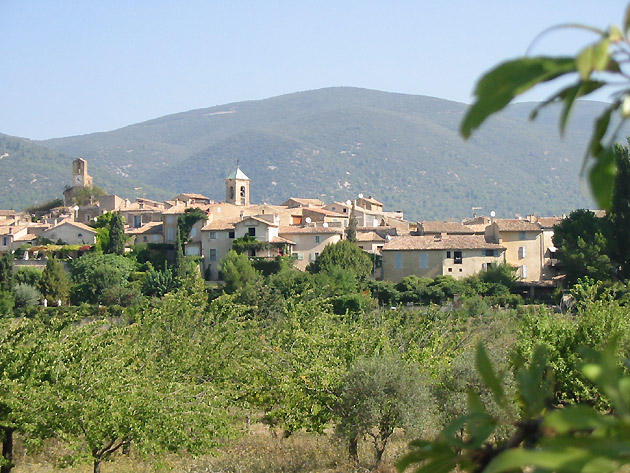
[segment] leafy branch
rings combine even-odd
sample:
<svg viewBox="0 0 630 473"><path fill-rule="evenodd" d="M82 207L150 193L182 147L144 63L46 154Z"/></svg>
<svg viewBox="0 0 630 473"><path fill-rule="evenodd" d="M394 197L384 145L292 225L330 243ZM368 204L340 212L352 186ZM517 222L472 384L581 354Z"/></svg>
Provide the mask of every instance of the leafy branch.
<svg viewBox="0 0 630 473"><path fill-rule="evenodd" d="M534 119L540 110L552 104L563 104L560 116L560 133L564 133L572 110L577 100L590 95L599 90L610 91L611 103L595 121L590 141L587 147L581 174L588 172L589 183L593 196L602 208L610 209L613 185L617 170L613 149L614 143L621 126L630 115L630 23L630 7L625 14L623 29L613 26L603 30L582 25L560 25L564 27L583 29L597 35L599 39L581 49L575 56L552 57L548 56L522 57L504 62L482 76L474 89L475 100L467 112L460 126L460 132L466 140L491 115L503 109L517 97L535 87L561 78L574 78L574 83L557 91L532 111L529 119ZM611 124L618 121L614 130Z"/></svg>

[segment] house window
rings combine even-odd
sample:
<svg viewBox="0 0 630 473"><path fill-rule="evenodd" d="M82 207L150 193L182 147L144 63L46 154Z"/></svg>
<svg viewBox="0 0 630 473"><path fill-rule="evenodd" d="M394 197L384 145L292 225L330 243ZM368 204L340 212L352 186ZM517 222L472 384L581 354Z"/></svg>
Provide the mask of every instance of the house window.
<svg viewBox="0 0 630 473"><path fill-rule="evenodd" d="M519 239L521 240L525 240L526 238L526 233L525 231L521 231L520 233L519 231Z"/></svg>
<svg viewBox="0 0 630 473"><path fill-rule="evenodd" d="M309 261L315 261L316 257L316 254L314 253L310 253L309 256Z"/></svg>
<svg viewBox="0 0 630 473"><path fill-rule="evenodd" d="M190 237L192 238L196 237L197 230L198 229L193 227L190 232Z"/></svg>
<svg viewBox="0 0 630 473"><path fill-rule="evenodd" d="M395 253L395 268L398 269L402 269L402 255L400 252L396 252L398 253Z"/></svg>
<svg viewBox="0 0 630 473"><path fill-rule="evenodd" d="M421 268L426 269L428 268L428 253L424 252L423 251L420 255L420 264Z"/></svg>
<svg viewBox="0 0 630 473"><path fill-rule="evenodd" d="M519 247L518 252L519 259L525 258L526 256L526 247L522 246L523 247Z"/></svg>
<svg viewBox="0 0 630 473"><path fill-rule="evenodd" d="M78 233L77 236L78 238L82 238L83 236L83 234L82 233Z"/></svg>
<svg viewBox="0 0 630 473"><path fill-rule="evenodd" d="M527 278L527 267L528 266L524 265L522 266L521 267L521 276L523 279Z"/></svg>
<svg viewBox="0 0 630 473"><path fill-rule="evenodd" d="M449 259L451 258L451 251L447 251L446 254L446 258Z"/></svg>
<svg viewBox="0 0 630 473"><path fill-rule="evenodd" d="M485 250L485 256L491 256L491 257L495 256L494 250Z"/></svg>
<svg viewBox="0 0 630 473"><path fill-rule="evenodd" d="M248 235L251 236L256 236L256 228L254 227L248 227Z"/></svg>
<svg viewBox="0 0 630 473"><path fill-rule="evenodd" d="M173 215L169 215L167 218L167 223L174 223L174 217Z"/></svg>
<svg viewBox="0 0 630 473"><path fill-rule="evenodd" d="M141 225L141 216L137 215L133 216L133 227L135 228L139 228Z"/></svg>
<svg viewBox="0 0 630 473"><path fill-rule="evenodd" d="M217 239L217 233L216 231L213 231L209 232L209 239Z"/></svg>
<svg viewBox="0 0 630 473"><path fill-rule="evenodd" d="M217 259L217 250L215 249L210 249L209 252L209 260L212 261L216 261Z"/></svg>
<svg viewBox="0 0 630 473"><path fill-rule="evenodd" d="M315 243L320 243L321 241L321 237L318 235L316 235L315 238Z"/></svg>
<svg viewBox="0 0 630 473"><path fill-rule="evenodd" d="M143 236L143 242L147 242L148 240L147 236Z"/></svg>
<svg viewBox="0 0 630 473"><path fill-rule="evenodd" d="M462 251L455 251L453 252L454 258L454 263L457 264L462 264Z"/></svg>
<svg viewBox="0 0 630 473"><path fill-rule="evenodd" d="M448 272L452 272L453 268L449 267L448 270Z"/></svg>
<svg viewBox="0 0 630 473"><path fill-rule="evenodd" d="M153 242L157 242L159 241L159 237L156 233L156 235L153 235Z"/></svg>
<svg viewBox="0 0 630 473"><path fill-rule="evenodd" d="M300 261L304 259L304 254L302 253L295 253L298 261L299 259Z"/></svg>
<svg viewBox="0 0 630 473"><path fill-rule="evenodd" d="M8 246L9 242L8 241L8 237L3 237L3 246Z"/></svg>
<svg viewBox="0 0 630 473"><path fill-rule="evenodd" d="M229 231L228 235L230 240L235 238L235 231Z"/></svg>
<svg viewBox="0 0 630 473"><path fill-rule="evenodd" d="M343 213L347 213L347 208L343 208Z"/></svg>
<svg viewBox="0 0 630 473"><path fill-rule="evenodd" d="M168 228L167 231L167 237L168 241L172 241L175 240L175 229L173 228Z"/></svg>

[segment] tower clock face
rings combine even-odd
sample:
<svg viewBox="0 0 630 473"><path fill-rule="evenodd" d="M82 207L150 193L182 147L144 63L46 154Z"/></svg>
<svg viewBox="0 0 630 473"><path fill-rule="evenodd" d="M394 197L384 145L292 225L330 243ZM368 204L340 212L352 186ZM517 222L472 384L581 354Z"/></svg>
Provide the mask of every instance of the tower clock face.
<svg viewBox="0 0 630 473"><path fill-rule="evenodd" d="M74 181L76 185L81 185L83 181L83 180L82 176L78 175L76 177L75 175Z"/></svg>

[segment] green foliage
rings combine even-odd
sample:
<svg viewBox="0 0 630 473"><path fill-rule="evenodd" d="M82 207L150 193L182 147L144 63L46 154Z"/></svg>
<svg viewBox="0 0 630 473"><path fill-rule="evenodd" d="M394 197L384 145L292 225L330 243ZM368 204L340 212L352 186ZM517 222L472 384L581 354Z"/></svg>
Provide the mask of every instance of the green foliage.
<svg viewBox="0 0 630 473"><path fill-rule="evenodd" d="M24 211L30 213L44 213L49 211L54 208L63 207L64 203L63 199L59 198L54 198L40 204L35 204L24 208Z"/></svg>
<svg viewBox="0 0 630 473"><path fill-rule="evenodd" d="M73 204L81 206L94 204L93 203L98 200L98 198L102 196L107 195L106 191L98 186L92 185L93 186L76 187L73 194L72 198Z"/></svg>
<svg viewBox="0 0 630 473"><path fill-rule="evenodd" d="M627 146L615 145L614 149L615 153L618 172L615 181L613 192L610 218L612 229L612 233L617 236L611 243L612 256L611 257L617 264L619 268L618 272L620 277L626 280L630 279L630 239L621 236L630 235L630 150Z"/></svg>
<svg viewBox="0 0 630 473"><path fill-rule="evenodd" d="M616 81L620 79L627 87L628 83L624 69L628 56L628 31L613 26L606 30L574 26L595 33L598 38L596 42L585 47L574 57L525 57L505 62L487 73L480 79L474 91L475 101L466 114L460 128L461 134L466 138L491 115L505 108L514 98L534 87L567 75L576 81L572 84L561 88L532 112L531 119L537 115L538 110L553 103L562 103L563 108L560 117L560 131L564 132L571 111L577 99L588 95L602 88L609 88L615 92L613 101L597 119L587 150L583 169L590 163L588 176L593 196L602 208L610 209L617 167L613 147L616 131L607 134L613 113L623 121L628 117L628 88L620 91Z"/></svg>
<svg viewBox="0 0 630 473"><path fill-rule="evenodd" d="M72 298L75 303L82 302L99 302L103 301L104 292L111 288L127 286L130 273L135 269L135 265L134 261L128 258L114 254L105 254L94 252L89 252L77 259L70 262L70 271L72 279L75 284L72 290Z"/></svg>
<svg viewBox="0 0 630 473"><path fill-rule="evenodd" d="M596 280L608 280L613 277L614 269L610 257L610 246L613 239L609 220L597 218L593 212L586 210L580 209L574 211L558 225L554 227L553 243L558 249L558 258L563 264L567 284L571 285L581 277L587 276Z"/></svg>
<svg viewBox="0 0 630 473"><path fill-rule="evenodd" d="M236 253L234 250L230 250L224 259L221 264L221 270L225 284L225 290L229 295L238 291L245 291L254 287L260 283L260 274L254 268L245 255Z"/></svg>
<svg viewBox="0 0 630 473"><path fill-rule="evenodd" d="M183 262L184 258L183 247L184 241L182 241L182 236L179 225L176 229L176 238L174 246L174 252L172 268L173 270L174 276L178 278L184 276L184 269Z"/></svg>
<svg viewBox="0 0 630 473"><path fill-rule="evenodd" d="M125 245L127 238L124 231L124 220L119 212L114 212L111 216L108 227L108 240L105 252L117 255L123 255L125 250Z"/></svg>
<svg viewBox="0 0 630 473"><path fill-rule="evenodd" d="M601 350L584 350L587 359L579 367L583 377L589 380L610 403L612 409L604 413L586 404L578 404L558 409L549 408L549 378L545 349L537 348L530 364L520 368L516 377L520 401L523 405L521 419L512 422L515 431L509 438L497 443L492 437L499 420L487 412L474 393L469 394L468 412L446 426L435 441L418 440L411 443L412 451L399 461L398 468L401 472L413 464L415 472L434 471L482 471L486 473L517 471L533 468L537 471L554 471L570 473L590 471L615 472L630 462L627 456L627 435L630 430L630 396L627 389L630 379L620 368L614 341ZM502 396L492 365L483 360L483 355L477 358L478 371L488 386L492 386L498 397ZM464 438L458 437L458 432L464 432Z"/></svg>
<svg viewBox="0 0 630 473"><path fill-rule="evenodd" d="M358 220L355 214L355 207L354 202L349 216L348 228L347 226L345 234L347 240L353 243L357 244L357 230Z"/></svg>
<svg viewBox="0 0 630 473"><path fill-rule="evenodd" d="M341 268L353 272L356 278L362 281L366 280L372 272L372 260L370 256L358 247L358 245L347 240L342 240L334 244L327 245L320 254L317 259L308 265L307 270L312 273L328 272L334 268Z"/></svg>
<svg viewBox="0 0 630 473"><path fill-rule="evenodd" d="M12 289L14 281L13 266L13 260L12 256L10 252L6 252L0 256L0 291L10 292Z"/></svg>
<svg viewBox="0 0 630 473"><path fill-rule="evenodd" d="M199 208L187 208L184 213L178 216L178 222L177 222L180 233L181 242L183 251L183 245L188 241L191 230L194 224L199 221L204 221L208 218L208 214Z"/></svg>
<svg viewBox="0 0 630 473"><path fill-rule="evenodd" d="M168 267L165 267L163 271L155 270L152 266L146 273L143 282L142 289L142 293L147 296L161 297L175 289L176 285L172 272Z"/></svg>
<svg viewBox="0 0 630 473"><path fill-rule="evenodd" d="M366 436L370 437L374 447L376 464L380 463L388 441L396 428L402 428L411 433L421 433L432 410L432 402L428 386L428 377L423 375L413 366L394 358L372 358L357 361L350 369L341 384L341 393L337 409L339 417L336 427L338 434L348 442L350 454L357 460L357 441Z"/></svg>
<svg viewBox="0 0 630 473"><path fill-rule="evenodd" d="M0 317L8 316L13 314L12 310L15 304L12 292L4 291L0 291Z"/></svg>
<svg viewBox="0 0 630 473"><path fill-rule="evenodd" d="M585 306L577 316L559 316L543 309L524 313L521 322L520 333L515 346L514 357L515 364L531 361L536 346L544 346L547 352L548 363L553 370L555 378L553 389L554 402L560 404L583 402L600 405L600 395L578 369L581 362L580 348L586 346L601 350L612 337L620 340L619 348L625 350L630 343L630 321L627 315L627 309L614 302L597 301Z"/></svg>
<svg viewBox="0 0 630 473"><path fill-rule="evenodd" d="M39 283L39 290L43 296L47 299L49 305L56 304L59 299L64 303L68 301L69 297L71 282L61 262L55 258L49 258L47 262Z"/></svg>
<svg viewBox="0 0 630 473"><path fill-rule="evenodd" d="M32 285L25 283L17 283L13 289L13 295L15 303L15 307L20 308L28 306L33 306L39 304L41 299L42 295L37 288Z"/></svg>
<svg viewBox="0 0 630 473"><path fill-rule="evenodd" d="M260 241L255 237L248 235L233 240L232 247L233 250L240 254L250 255L250 251L254 253L254 255L261 251L268 249L270 246L269 242L264 241Z"/></svg>
<svg viewBox="0 0 630 473"><path fill-rule="evenodd" d="M28 284L32 286L37 286L42 276L42 270L35 268L27 266L23 266L18 268L14 275L14 282L17 284L21 283Z"/></svg>

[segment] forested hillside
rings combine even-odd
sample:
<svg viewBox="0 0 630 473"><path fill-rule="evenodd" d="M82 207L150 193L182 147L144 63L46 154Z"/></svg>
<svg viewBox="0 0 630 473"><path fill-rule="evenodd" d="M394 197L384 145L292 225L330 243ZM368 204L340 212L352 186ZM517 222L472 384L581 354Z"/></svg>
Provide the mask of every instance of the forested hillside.
<svg viewBox="0 0 630 473"><path fill-rule="evenodd" d="M390 209L402 209L411 219L454 218L470 215L472 207L483 207L485 214L494 209L501 217L516 213L561 214L578 207L590 207L592 202L579 191L578 178L585 144L593 118L603 104L585 102L578 106L564 140L559 140L555 112L545 112L533 124L526 119L532 104L518 104L490 121L471 142L463 142L457 129L467 105L434 98L351 88L330 88L286 95L258 101L240 102L171 115L110 132L42 141L37 144L69 156L87 158L96 183L112 192L133 198L138 195L160 199L185 191L202 193L218 201L224 197L223 179L238 163L252 180L252 200L259 202L279 203L291 196L319 197L326 201L347 199L361 193L374 195ZM17 207L29 204L29 197L18 190L10 204ZM24 166L14 164L8 172L11 177L28 173ZM50 177L60 192L67 180ZM0 200L0 208L10 205L8 200ZM59 162L59 155L51 155L51 161Z"/></svg>

